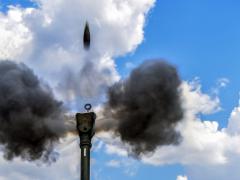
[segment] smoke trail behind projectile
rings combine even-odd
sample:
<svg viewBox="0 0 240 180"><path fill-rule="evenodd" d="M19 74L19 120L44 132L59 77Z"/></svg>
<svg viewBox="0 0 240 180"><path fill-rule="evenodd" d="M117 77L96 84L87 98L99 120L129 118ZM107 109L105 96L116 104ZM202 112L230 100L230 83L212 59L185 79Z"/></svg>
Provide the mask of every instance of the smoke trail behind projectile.
<svg viewBox="0 0 240 180"><path fill-rule="evenodd" d="M0 64L0 142L4 147L4 154L5 158L10 160L17 156L32 161L40 158L44 158L47 160L53 144L59 137L65 133L65 127L63 115L63 110L61 102L55 100L49 87L42 83L27 66L23 64L19 64L9 61L1 61Z"/></svg>
<svg viewBox="0 0 240 180"><path fill-rule="evenodd" d="M175 67L163 61L158 60L154 61L151 61L147 61L132 71L129 77L125 80L121 81L109 88L108 95L108 102L105 104L102 122L100 118L98 125L98 130L112 130L121 137L122 141L129 143L132 149L132 153L138 156L142 153L152 152L157 147L162 145L175 144L179 142L181 136L175 129L176 124L183 118L183 111L181 106L180 97L179 86L181 82Z"/></svg>

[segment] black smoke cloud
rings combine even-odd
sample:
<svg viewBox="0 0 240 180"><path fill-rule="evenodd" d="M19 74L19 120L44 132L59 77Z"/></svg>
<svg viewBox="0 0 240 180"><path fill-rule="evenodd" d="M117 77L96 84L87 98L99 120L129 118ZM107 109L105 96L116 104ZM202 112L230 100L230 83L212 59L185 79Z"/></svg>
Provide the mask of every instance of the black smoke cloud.
<svg viewBox="0 0 240 180"><path fill-rule="evenodd" d="M0 142L4 148L4 157L9 160L13 159L15 157L20 157L24 159L32 161L41 158L47 161L53 145L65 131L62 103L54 99L52 94L50 88L40 81L33 72L25 64L19 64L9 61L1 61L0 64Z"/></svg>
<svg viewBox="0 0 240 180"><path fill-rule="evenodd" d="M183 111L181 106L179 86L181 82L175 67L161 60L150 60L152 61L147 61L132 71L128 78L113 85L108 92L108 101L105 106L104 111L103 121L99 123L98 130L112 130L121 137L122 141L126 142L131 145L132 154L133 153L138 156L143 153L153 152L157 146L173 144L177 144L181 140L181 136L175 129L176 124L183 118Z"/></svg>

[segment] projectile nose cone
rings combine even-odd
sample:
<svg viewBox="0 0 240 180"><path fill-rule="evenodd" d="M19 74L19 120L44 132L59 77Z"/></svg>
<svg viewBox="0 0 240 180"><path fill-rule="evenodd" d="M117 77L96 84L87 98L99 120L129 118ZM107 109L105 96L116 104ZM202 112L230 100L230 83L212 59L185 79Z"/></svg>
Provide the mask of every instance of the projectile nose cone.
<svg viewBox="0 0 240 180"><path fill-rule="evenodd" d="M84 47L87 51L90 47L90 32L88 23L86 21L86 25L85 26L83 40Z"/></svg>

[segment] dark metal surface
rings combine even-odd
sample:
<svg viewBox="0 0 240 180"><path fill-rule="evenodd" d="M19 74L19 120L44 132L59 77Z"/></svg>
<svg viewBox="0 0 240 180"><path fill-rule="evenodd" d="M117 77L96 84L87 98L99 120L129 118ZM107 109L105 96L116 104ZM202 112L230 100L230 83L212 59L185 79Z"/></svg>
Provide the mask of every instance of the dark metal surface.
<svg viewBox="0 0 240 180"><path fill-rule="evenodd" d="M84 47L87 51L90 47L90 39L91 41L89 26L87 22L85 26L83 40Z"/></svg>
<svg viewBox="0 0 240 180"><path fill-rule="evenodd" d="M81 149L81 180L90 180L90 153L91 145L80 145Z"/></svg>
<svg viewBox="0 0 240 180"><path fill-rule="evenodd" d="M95 132L94 129L95 122L96 116L97 115L93 112L88 112L86 113L78 113L76 114L77 128L79 135L80 139L81 157L81 180L90 180L90 151L92 144L91 145L91 140ZM91 106L90 104L89 108Z"/></svg>
<svg viewBox="0 0 240 180"><path fill-rule="evenodd" d="M89 112L90 111L92 107L91 104L85 104L84 108Z"/></svg>

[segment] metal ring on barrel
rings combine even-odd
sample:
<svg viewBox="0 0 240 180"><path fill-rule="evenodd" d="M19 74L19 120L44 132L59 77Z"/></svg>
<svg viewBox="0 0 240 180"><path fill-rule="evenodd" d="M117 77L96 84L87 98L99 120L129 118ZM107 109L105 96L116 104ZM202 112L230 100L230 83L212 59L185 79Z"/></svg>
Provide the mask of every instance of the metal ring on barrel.
<svg viewBox="0 0 240 180"><path fill-rule="evenodd" d="M84 110L90 111L92 107L92 105L90 104L85 104L84 108L86 109Z"/></svg>

